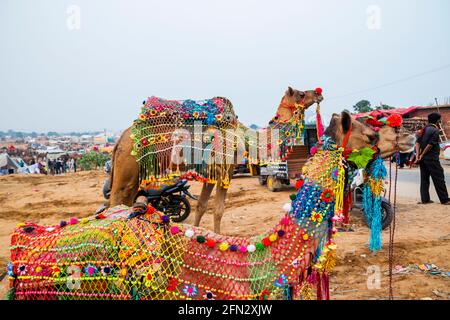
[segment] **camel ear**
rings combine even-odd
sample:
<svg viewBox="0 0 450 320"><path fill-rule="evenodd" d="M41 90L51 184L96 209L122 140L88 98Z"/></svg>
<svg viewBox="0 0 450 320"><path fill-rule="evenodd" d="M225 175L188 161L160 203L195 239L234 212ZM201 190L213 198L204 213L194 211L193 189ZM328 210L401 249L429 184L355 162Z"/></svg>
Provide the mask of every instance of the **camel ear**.
<svg viewBox="0 0 450 320"><path fill-rule="evenodd" d="M302 98L305 97L306 93L302 91L299 91L299 93Z"/></svg>
<svg viewBox="0 0 450 320"><path fill-rule="evenodd" d="M286 95L291 96L293 96L294 92L293 88L289 86L287 92L286 90Z"/></svg>
<svg viewBox="0 0 450 320"><path fill-rule="evenodd" d="M341 114L341 122L342 128L344 133L347 133L350 129L352 120L351 115L348 111L343 111Z"/></svg>

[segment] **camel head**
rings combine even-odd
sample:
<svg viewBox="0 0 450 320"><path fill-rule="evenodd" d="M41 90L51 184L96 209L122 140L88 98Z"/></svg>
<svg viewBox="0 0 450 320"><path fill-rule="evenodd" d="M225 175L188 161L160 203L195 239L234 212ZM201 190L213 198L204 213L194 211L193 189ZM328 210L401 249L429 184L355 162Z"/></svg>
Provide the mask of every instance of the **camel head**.
<svg viewBox="0 0 450 320"><path fill-rule="evenodd" d="M352 118L349 112L345 111L340 115L334 114L327 129L325 130L324 135L331 137L335 141L338 146L341 146L347 133L351 127L351 132L346 147L353 150L356 149L360 150L366 147L373 148L376 144L380 150L380 154L384 158L388 157L394 154L397 150L401 152L410 152L413 150L415 143L415 136L407 132L402 128L397 131L393 128L389 126L383 126L378 132L374 130L367 125L359 121Z"/></svg>
<svg viewBox="0 0 450 320"><path fill-rule="evenodd" d="M298 113L307 109L312 105L316 103L319 104L323 99L322 93L322 89L318 88L314 90L301 91L288 87L281 101L277 111L278 117L278 121L284 122L289 120Z"/></svg>

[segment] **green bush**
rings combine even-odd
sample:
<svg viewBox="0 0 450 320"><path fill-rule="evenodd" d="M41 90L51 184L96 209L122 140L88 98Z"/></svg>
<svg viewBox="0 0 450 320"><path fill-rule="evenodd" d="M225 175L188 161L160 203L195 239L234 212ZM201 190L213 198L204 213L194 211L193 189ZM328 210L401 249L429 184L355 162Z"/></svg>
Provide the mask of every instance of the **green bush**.
<svg viewBox="0 0 450 320"><path fill-rule="evenodd" d="M78 162L82 170L92 170L102 168L105 164L110 158L110 155L106 153L103 153L95 151L90 151L81 157Z"/></svg>

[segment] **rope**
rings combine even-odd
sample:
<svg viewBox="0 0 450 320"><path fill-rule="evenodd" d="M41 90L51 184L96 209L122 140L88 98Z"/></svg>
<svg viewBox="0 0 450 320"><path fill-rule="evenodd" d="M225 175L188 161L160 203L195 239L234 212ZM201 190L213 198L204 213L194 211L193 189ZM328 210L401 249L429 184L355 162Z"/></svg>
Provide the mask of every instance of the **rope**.
<svg viewBox="0 0 450 320"><path fill-rule="evenodd" d="M389 251L388 249L389 269L389 300L394 300L393 293L393 273L392 273L394 261L394 249L395 229L396 223L397 191L398 169L398 163L396 162L395 170L394 189L393 217L392 224L391 222L390 228ZM398 134L396 137L396 146L398 151ZM392 167L390 162L390 181L392 181L391 169ZM389 193L389 200L390 202L391 190L391 182L390 184Z"/></svg>

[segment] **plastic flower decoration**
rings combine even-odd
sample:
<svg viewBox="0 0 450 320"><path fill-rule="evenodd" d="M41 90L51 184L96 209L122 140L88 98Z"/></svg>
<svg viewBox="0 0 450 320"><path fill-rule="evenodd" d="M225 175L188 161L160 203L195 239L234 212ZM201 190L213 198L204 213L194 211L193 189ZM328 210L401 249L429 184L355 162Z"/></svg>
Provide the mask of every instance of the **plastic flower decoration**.
<svg viewBox="0 0 450 320"><path fill-rule="evenodd" d="M109 275L110 273L111 275L112 269L110 266L102 266L101 269L102 274L105 276Z"/></svg>
<svg viewBox="0 0 450 320"><path fill-rule="evenodd" d="M84 269L85 274L89 276L94 276L98 271L97 267L94 266L90 264L88 264Z"/></svg>
<svg viewBox="0 0 450 320"><path fill-rule="evenodd" d="M339 176L339 170L338 168L334 168L332 172L331 176L333 180L337 181Z"/></svg>
<svg viewBox="0 0 450 320"><path fill-rule="evenodd" d="M13 265L10 261L7 266L7 272L8 276L13 276Z"/></svg>
<svg viewBox="0 0 450 320"><path fill-rule="evenodd" d="M215 300L216 295L214 295L211 291L207 291L203 296L204 299L209 300Z"/></svg>
<svg viewBox="0 0 450 320"><path fill-rule="evenodd" d="M18 271L19 275L25 275L27 271L27 266L23 264L21 264L20 266L19 264Z"/></svg>
<svg viewBox="0 0 450 320"><path fill-rule="evenodd" d="M260 300L268 300L270 296L270 292L266 289L264 289L261 293Z"/></svg>
<svg viewBox="0 0 450 320"><path fill-rule="evenodd" d="M367 165L372 159L375 152L373 149L367 147L360 150L355 150L350 153L348 157L348 161L353 162L357 167L359 169L365 168Z"/></svg>
<svg viewBox="0 0 450 320"><path fill-rule="evenodd" d="M194 285L185 285L184 290L183 288L183 293L187 296L189 297L193 297L197 295L198 291L197 287Z"/></svg>
<svg viewBox="0 0 450 320"><path fill-rule="evenodd" d="M387 118L387 124L391 127L400 127L402 124L402 120L403 120L401 115L397 114L393 114Z"/></svg>
<svg viewBox="0 0 450 320"><path fill-rule="evenodd" d="M154 277L153 270L149 271L144 277L144 282L145 286L150 287L151 287L154 282Z"/></svg>
<svg viewBox="0 0 450 320"><path fill-rule="evenodd" d="M323 221L323 217L322 214L321 214L317 212L312 212L311 216L311 220L315 222L321 223Z"/></svg>
<svg viewBox="0 0 450 320"><path fill-rule="evenodd" d="M146 117L144 114L140 114L139 117L140 120L143 121L147 118Z"/></svg>
<svg viewBox="0 0 450 320"><path fill-rule="evenodd" d="M321 200L325 202L329 203L333 201L333 198L334 194L332 190L327 188L327 189L324 190L321 195Z"/></svg>
<svg viewBox="0 0 450 320"><path fill-rule="evenodd" d="M168 282L167 291L171 292L175 291L178 285L178 280L176 278L172 277L173 278L170 278Z"/></svg>
<svg viewBox="0 0 450 320"><path fill-rule="evenodd" d="M61 269L57 266L56 265L51 267L52 271L52 276L55 277L59 277L61 273Z"/></svg>
<svg viewBox="0 0 450 320"><path fill-rule="evenodd" d="M282 287L286 285L287 283L287 279L286 275L282 274L281 274L279 278L276 280L275 281L274 285L277 287Z"/></svg>

